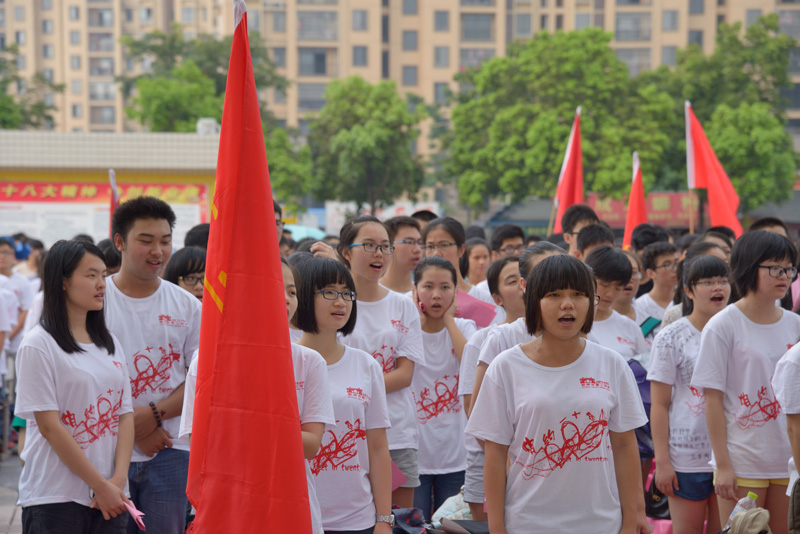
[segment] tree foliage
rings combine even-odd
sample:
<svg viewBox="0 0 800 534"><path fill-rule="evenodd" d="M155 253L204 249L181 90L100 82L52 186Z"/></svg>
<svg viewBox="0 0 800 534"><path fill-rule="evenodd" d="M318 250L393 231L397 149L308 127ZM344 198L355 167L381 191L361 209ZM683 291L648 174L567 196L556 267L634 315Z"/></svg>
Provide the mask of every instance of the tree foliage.
<svg viewBox="0 0 800 534"><path fill-rule="evenodd" d="M55 84L45 79L44 75L40 72L35 73L33 77L29 79L24 78L19 74L18 65L19 51L16 44L0 51L0 129L39 129L54 121L53 113L57 109L53 106L46 103L45 93L59 93L64 91L64 84ZM14 95L11 91L12 87L18 89ZM21 86L23 91L19 92Z"/></svg>
<svg viewBox="0 0 800 534"><path fill-rule="evenodd" d="M286 130L279 128L265 128L264 136L272 189L274 197L288 211L296 212L301 209L300 200L312 191L313 182L311 152L307 144L298 146L290 137Z"/></svg>
<svg viewBox="0 0 800 534"><path fill-rule="evenodd" d="M359 207L366 202L373 211L380 205L388 204L406 191L415 192L421 184L424 176L423 164L420 157L413 154L411 145L418 135L415 129L425 116L425 110L419 105L412 111L399 95L393 82L385 81L373 85L356 76L343 80L335 80L328 84L325 95L326 102L316 121L312 123L309 140L314 162L315 179L314 190L318 198L334 198L345 201L355 201Z"/></svg>

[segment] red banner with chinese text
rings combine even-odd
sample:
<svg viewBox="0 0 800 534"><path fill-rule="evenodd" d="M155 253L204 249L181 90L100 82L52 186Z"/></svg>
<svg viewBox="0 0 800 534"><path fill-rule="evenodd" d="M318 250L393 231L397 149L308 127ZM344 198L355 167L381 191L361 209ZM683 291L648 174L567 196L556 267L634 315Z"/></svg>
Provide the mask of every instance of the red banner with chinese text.
<svg viewBox="0 0 800 534"><path fill-rule="evenodd" d="M9 202L64 202L87 203L109 203L111 198L111 186L107 183L81 182L7 182L0 185L0 201ZM132 184L120 183L118 187L121 202L141 196L153 196L161 199L169 203L190 204L207 203L207 186L203 184L144 184L140 183Z"/></svg>

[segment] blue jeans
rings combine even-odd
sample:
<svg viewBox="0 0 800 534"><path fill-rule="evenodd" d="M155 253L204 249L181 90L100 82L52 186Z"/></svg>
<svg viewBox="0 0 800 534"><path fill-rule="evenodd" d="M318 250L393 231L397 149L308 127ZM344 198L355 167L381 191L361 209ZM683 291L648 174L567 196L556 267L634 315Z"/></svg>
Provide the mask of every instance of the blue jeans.
<svg viewBox="0 0 800 534"><path fill-rule="evenodd" d="M30 506L24 507L22 513L23 534L124 534L129 515L125 512L109 520L104 519L101 511L73 502L65 502Z"/></svg>
<svg viewBox="0 0 800 534"><path fill-rule="evenodd" d="M426 474L420 474L420 486L414 489L414 496L413 503L414 507L420 509L427 521L430 521L433 513L441 507L445 500L459 493L465 481L465 471L461 471L451 473L430 475Z"/></svg>
<svg viewBox="0 0 800 534"><path fill-rule="evenodd" d="M189 452L167 448L158 453L152 460L141 462L131 462L129 470L129 484L131 499L139 510L145 514L143 519L148 531L160 534L184 534L186 526L186 513L188 502L186 491L188 472ZM140 532L134 521L130 519L127 526L127 534L136 534Z"/></svg>

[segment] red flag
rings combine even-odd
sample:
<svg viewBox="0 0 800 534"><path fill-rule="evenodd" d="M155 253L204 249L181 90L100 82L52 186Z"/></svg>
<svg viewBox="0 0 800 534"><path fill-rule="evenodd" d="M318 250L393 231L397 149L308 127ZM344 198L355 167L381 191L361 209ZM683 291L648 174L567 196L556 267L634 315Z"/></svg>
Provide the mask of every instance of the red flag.
<svg viewBox="0 0 800 534"><path fill-rule="evenodd" d="M113 238L113 234L111 228L111 221L116 208L120 205L120 199L119 192L115 177L115 172L113 169L109 169L108 173L109 177L109 181L111 189L110 207L109 224L109 235Z"/></svg>
<svg viewBox="0 0 800 534"><path fill-rule="evenodd" d="M282 276L271 191L261 120L247 33L246 7L243 0L233 1L236 24L227 79L207 258L198 372L187 493L197 512L193 530L196 534L284 532L288 528L294 532L311 533L311 522Z"/></svg>
<svg viewBox="0 0 800 534"><path fill-rule="evenodd" d="M633 173L632 184L628 201L628 207L623 242L623 249L627 251L630 247L633 230L636 226L647 222L647 217L645 197L641 170L639 161L638 152L633 152Z"/></svg>
<svg viewBox="0 0 800 534"><path fill-rule="evenodd" d="M561 219L565 210L571 205L584 202L582 155L581 145L580 126L581 106L577 110L559 177L558 184L554 201L557 207L554 232L558 233L562 232Z"/></svg>
<svg viewBox="0 0 800 534"><path fill-rule="evenodd" d="M712 226L725 226L733 230L738 238L744 232L737 215L739 204L739 197L728 176L714 152L708 140L700 123L694 114L689 101L685 101L685 108L687 157L687 176L689 189L706 189Z"/></svg>

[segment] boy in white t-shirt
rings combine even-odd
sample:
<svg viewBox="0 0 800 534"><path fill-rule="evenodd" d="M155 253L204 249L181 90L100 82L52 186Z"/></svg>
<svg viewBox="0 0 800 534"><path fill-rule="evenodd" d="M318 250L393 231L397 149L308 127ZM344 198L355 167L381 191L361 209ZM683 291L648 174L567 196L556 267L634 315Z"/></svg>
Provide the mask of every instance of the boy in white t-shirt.
<svg viewBox="0 0 800 534"><path fill-rule="evenodd" d="M635 305L639 311L654 319L660 323L667 308L671 305L677 283L678 252L675 246L667 242L656 242L646 246L642 252L641 257L646 276L652 280L653 284L651 291L636 299ZM644 336L657 333L661 328L659 324L646 331L642 325Z"/></svg>
<svg viewBox="0 0 800 534"><path fill-rule="evenodd" d="M14 294L17 300L18 306L17 319L9 336L10 340L8 351L10 357L14 356L22 340L22 331L27 313L31 306L34 296L34 292L29 280L21 274L12 270L15 263L15 254L13 242L5 238L0 238L0 274L8 278L8 282L7 286Z"/></svg>
<svg viewBox="0 0 800 534"><path fill-rule="evenodd" d="M397 216L389 219L384 222L392 237L391 243L395 248L393 256L385 275L380 280L381 285L393 291L403 294L409 293L413 290L412 272L421 259L423 255L420 224L416 219L406 216Z"/></svg>
<svg viewBox="0 0 800 534"><path fill-rule="evenodd" d="M176 217L167 203L152 197L139 197L123 203L115 210L112 221L113 242L123 257L120 272L108 278L105 299L105 313L109 330L117 336L126 355L133 399L136 440L129 472L131 499L145 515L148 528L163 534L183 534L188 502L185 491L188 473L189 445L178 438L186 372L192 356L199 346L201 307L198 299L178 286L161 280L158 275L169 259L172 249L172 230ZM135 524L130 520L128 532L135 532Z"/></svg>

